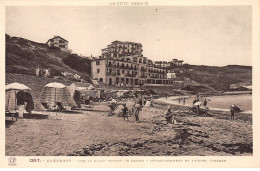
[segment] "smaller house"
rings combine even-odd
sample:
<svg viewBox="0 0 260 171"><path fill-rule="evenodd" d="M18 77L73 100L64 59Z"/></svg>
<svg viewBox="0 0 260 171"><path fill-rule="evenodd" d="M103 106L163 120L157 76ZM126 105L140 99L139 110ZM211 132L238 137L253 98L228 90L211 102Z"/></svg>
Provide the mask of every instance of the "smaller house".
<svg viewBox="0 0 260 171"><path fill-rule="evenodd" d="M182 66L183 64L183 60L173 59L172 60L173 65L178 66Z"/></svg>
<svg viewBox="0 0 260 171"><path fill-rule="evenodd" d="M68 51L68 41L65 39L59 36L54 36L54 37L48 40L46 44L48 44L50 48L51 47L55 47L59 48L64 51Z"/></svg>
<svg viewBox="0 0 260 171"><path fill-rule="evenodd" d="M172 70L172 72L168 72L166 75L167 79L171 79L176 78L176 72L175 74Z"/></svg>

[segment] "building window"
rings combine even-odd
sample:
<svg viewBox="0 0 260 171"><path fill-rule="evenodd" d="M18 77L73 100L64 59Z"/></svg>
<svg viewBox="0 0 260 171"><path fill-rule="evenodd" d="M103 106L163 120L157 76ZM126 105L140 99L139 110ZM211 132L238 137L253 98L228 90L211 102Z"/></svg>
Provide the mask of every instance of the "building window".
<svg viewBox="0 0 260 171"><path fill-rule="evenodd" d="M122 70L122 74L124 74L124 70Z"/></svg>
<svg viewBox="0 0 260 171"><path fill-rule="evenodd" d="M100 69L97 69L97 73L100 73Z"/></svg>
<svg viewBox="0 0 260 171"><path fill-rule="evenodd" d="M96 61L96 65L100 65L100 61Z"/></svg>

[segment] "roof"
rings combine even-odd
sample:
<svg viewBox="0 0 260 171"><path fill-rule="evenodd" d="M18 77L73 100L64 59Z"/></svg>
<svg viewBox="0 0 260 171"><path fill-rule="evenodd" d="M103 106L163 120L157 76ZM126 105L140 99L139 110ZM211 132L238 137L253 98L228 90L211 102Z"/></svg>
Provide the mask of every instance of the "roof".
<svg viewBox="0 0 260 171"><path fill-rule="evenodd" d="M89 83L79 82L74 82L74 84L78 87L88 87L93 84Z"/></svg>
<svg viewBox="0 0 260 171"><path fill-rule="evenodd" d="M141 45L141 43L134 42L126 41L120 41L116 40L110 43L112 43L113 44L118 42L121 43L125 43L136 44Z"/></svg>
<svg viewBox="0 0 260 171"><path fill-rule="evenodd" d="M59 38L67 42L69 42L67 40L59 36L56 36L52 38L47 41L47 43L51 40L57 38Z"/></svg>

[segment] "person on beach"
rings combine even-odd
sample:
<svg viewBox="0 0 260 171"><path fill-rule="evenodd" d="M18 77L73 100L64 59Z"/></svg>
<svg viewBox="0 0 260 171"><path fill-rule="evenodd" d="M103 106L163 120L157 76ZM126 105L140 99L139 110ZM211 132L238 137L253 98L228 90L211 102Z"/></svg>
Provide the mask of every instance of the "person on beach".
<svg viewBox="0 0 260 171"><path fill-rule="evenodd" d="M207 99L205 97L203 104L205 108L206 110L207 108Z"/></svg>
<svg viewBox="0 0 260 171"><path fill-rule="evenodd" d="M181 100L180 97L178 100L179 104L180 104Z"/></svg>
<svg viewBox="0 0 260 171"><path fill-rule="evenodd" d="M135 106L135 113L134 113L136 121L137 122L139 123L140 122L139 117L140 108L141 108L140 104L137 103Z"/></svg>
<svg viewBox="0 0 260 171"><path fill-rule="evenodd" d="M174 121L174 116L171 110L172 109L171 106L168 106L168 108L167 112L165 116L165 120L166 118L167 123L172 123L173 125Z"/></svg>
<svg viewBox="0 0 260 171"><path fill-rule="evenodd" d="M23 117L25 106L24 95L24 91L20 90L16 95L17 101L17 105L19 110L18 111L18 117Z"/></svg>
<svg viewBox="0 0 260 171"><path fill-rule="evenodd" d="M108 115L108 116L112 116L116 114L114 112L116 108L116 103L114 99L113 99L109 105L108 106L110 107L110 111Z"/></svg>
<svg viewBox="0 0 260 171"><path fill-rule="evenodd" d="M144 101L142 95L140 95L137 100L137 102L140 106L139 109L139 111L142 110L143 104L144 106Z"/></svg>
<svg viewBox="0 0 260 171"><path fill-rule="evenodd" d="M231 105L230 110L231 116L231 120L234 119L235 111L235 105L233 105L235 104Z"/></svg>
<svg viewBox="0 0 260 171"><path fill-rule="evenodd" d="M124 121L125 121L125 119L126 117L128 121L127 111L128 113L128 108L126 107L126 103L123 104L123 109L122 109Z"/></svg>
<svg viewBox="0 0 260 171"><path fill-rule="evenodd" d="M150 100L152 108L153 106L153 101L154 103L153 99L153 95L151 95L151 99Z"/></svg>
<svg viewBox="0 0 260 171"><path fill-rule="evenodd" d="M183 98L183 105L185 105L185 98Z"/></svg>

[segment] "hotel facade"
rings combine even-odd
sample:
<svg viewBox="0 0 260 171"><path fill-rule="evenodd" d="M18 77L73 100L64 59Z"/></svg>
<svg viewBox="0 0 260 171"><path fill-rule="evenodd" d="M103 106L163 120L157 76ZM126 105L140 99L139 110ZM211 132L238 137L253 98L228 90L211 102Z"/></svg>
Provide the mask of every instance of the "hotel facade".
<svg viewBox="0 0 260 171"><path fill-rule="evenodd" d="M140 43L130 42L114 41L104 49L102 49L102 55L98 58L92 59L91 64L91 70L92 78L99 81L101 83L112 85L129 86L149 84L171 84L171 80L167 78L167 72L165 68L156 67L152 60L150 60L143 56L142 51L142 46Z"/></svg>

